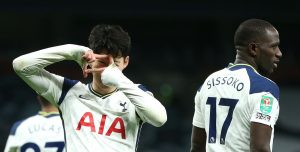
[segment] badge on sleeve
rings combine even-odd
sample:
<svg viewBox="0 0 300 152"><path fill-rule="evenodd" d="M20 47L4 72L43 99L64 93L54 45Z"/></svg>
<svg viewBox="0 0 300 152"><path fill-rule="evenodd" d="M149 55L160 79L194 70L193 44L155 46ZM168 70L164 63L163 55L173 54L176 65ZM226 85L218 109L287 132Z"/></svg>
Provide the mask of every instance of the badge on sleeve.
<svg viewBox="0 0 300 152"><path fill-rule="evenodd" d="M268 114L272 111L273 101L273 97L267 96L268 95L263 95L260 103L260 111L264 114Z"/></svg>

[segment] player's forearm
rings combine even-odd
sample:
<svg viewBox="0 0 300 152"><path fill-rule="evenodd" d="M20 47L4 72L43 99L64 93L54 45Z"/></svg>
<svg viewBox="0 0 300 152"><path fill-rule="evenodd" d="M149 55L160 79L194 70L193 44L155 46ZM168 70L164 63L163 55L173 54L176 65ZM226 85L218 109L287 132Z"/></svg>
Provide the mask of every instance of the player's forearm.
<svg viewBox="0 0 300 152"><path fill-rule="evenodd" d="M272 127L267 125L255 122L251 122L250 131L250 151L253 152L270 152L271 150L270 143L272 135Z"/></svg>
<svg viewBox="0 0 300 152"><path fill-rule="evenodd" d="M64 45L52 47L33 52L21 56L13 60L13 67L15 71L19 74L19 73L28 74L34 73L37 70L45 67L51 64L64 60L75 60L77 63L82 64L81 57L82 55L88 48L82 46L70 44L66 44L68 45Z"/></svg>
<svg viewBox="0 0 300 152"><path fill-rule="evenodd" d="M265 136L260 136L266 134L263 132L261 132L260 135L256 136L251 133L250 146L250 151L253 152L271 152L270 143L270 135L269 136L267 139ZM270 131L265 131L268 132L269 132L269 134L271 134ZM253 127L253 123L252 126L250 127ZM257 133L256 131L255 135Z"/></svg>
<svg viewBox="0 0 300 152"><path fill-rule="evenodd" d="M206 133L204 128L196 127L198 126L193 125L192 130L191 147L190 152L205 152L206 150Z"/></svg>
<svg viewBox="0 0 300 152"><path fill-rule="evenodd" d="M167 120L167 116L166 111L163 105L155 98L144 91L138 88L136 85L135 85L124 84L120 85L119 89L123 91L124 93L130 100L135 106L137 112L141 118L143 120L157 127L162 126Z"/></svg>
<svg viewBox="0 0 300 152"><path fill-rule="evenodd" d="M142 90L135 84L130 80L113 64L114 65L111 65L105 69L101 76L102 82L106 85L111 86L111 85L115 86L125 94L135 106L137 112L141 118L143 120L157 127L161 126L166 122L167 118L167 116L166 111L164 107L158 100L148 93Z"/></svg>
<svg viewBox="0 0 300 152"><path fill-rule="evenodd" d="M61 85L58 85L63 83L63 77L57 76L48 72L43 68L49 65L63 60L74 60L80 63L82 51L83 53L86 48L81 46L73 45L62 45L60 46L53 47L26 54L21 56L17 58L13 61L13 67L16 73L34 90L39 94L43 94L47 92L56 92L52 94L60 95L60 90ZM53 99L49 100L52 101Z"/></svg>
<svg viewBox="0 0 300 152"><path fill-rule="evenodd" d="M266 146L264 147L251 147L251 148L250 152L271 152L270 148Z"/></svg>

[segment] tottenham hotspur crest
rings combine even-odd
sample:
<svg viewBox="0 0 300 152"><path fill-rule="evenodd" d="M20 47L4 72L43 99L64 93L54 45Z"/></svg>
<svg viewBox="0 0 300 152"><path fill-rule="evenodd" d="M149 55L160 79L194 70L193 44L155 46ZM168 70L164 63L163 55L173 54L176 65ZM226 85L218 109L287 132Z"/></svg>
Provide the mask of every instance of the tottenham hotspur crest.
<svg viewBox="0 0 300 152"><path fill-rule="evenodd" d="M123 107L122 112L124 112L128 109L124 106L126 105L126 102L122 103L121 101L120 106L122 106Z"/></svg>

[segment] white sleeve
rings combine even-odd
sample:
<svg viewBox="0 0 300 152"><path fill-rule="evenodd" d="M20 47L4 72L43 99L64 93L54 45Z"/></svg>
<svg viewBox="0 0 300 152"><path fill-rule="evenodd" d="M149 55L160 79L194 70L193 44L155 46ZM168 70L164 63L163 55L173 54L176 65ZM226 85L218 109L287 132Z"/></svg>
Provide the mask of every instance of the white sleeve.
<svg viewBox="0 0 300 152"><path fill-rule="evenodd" d="M201 108L201 100L200 91L198 91L195 96L195 109L193 119L193 125L199 128L205 128L204 120L204 116L202 115Z"/></svg>
<svg viewBox="0 0 300 152"><path fill-rule="evenodd" d="M104 70L101 76L102 81L104 85L111 86L115 86L124 93L131 102L135 105L136 109L136 111L142 120L157 127L162 126L167 120L167 116L165 108L158 100L148 93L142 90L122 73L115 64L112 64Z"/></svg>
<svg viewBox="0 0 300 152"><path fill-rule="evenodd" d="M251 122L255 122L267 125L272 127L273 129L279 115L279 103L275 97L270 93L265 93L263 94L259 94L255 95L255 96L251 102L253 103L253 109L251 118Z"/></svg>
<svg viewBox="0 0 300 152"><path fill-rule="evenodd" d="M57 46L44 49L38 51L23 55L13 60L13 67L16 73L34 90L39 94L43 96L50 101L57 103L59 98L61 94L62 86L64 78L60 76L53 74L43 69L47 66L63 60L74 60L82 67L84 62L81 58L85 51L89 50L89 48L82 46L70 44L65 45Z"/></svg>

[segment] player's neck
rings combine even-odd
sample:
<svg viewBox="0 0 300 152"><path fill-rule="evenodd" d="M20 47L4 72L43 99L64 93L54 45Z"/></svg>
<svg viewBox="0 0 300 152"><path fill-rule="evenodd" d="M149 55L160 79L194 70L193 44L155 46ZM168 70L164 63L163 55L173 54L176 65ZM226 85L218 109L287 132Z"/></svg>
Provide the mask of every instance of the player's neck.
<svg viewBox="0 0 300 152"><path fill-rule="evenodd" d="M257 70L257 66L253 58L252 58L245 53L246 52L240 51L238 49L237 53L238 52L236 56L236 58L234 62L234 64L247 64L253 67L253 68Z"/></svg>
<svg viewBox="0 0 300 152"><path fill-rule="evenodd" d="M109 86L105 86L105 85L101 83L93 82L92 85L92 89L96 92L102 95L105 95L110 93L116 90L116 87Z"/></svg>
<svg viewBox="0 0 300 152"><path fill-rule="evenodd" d="M43 112L48 112L46 113L54 112L58 112L58 109L56 107L52 106L43 106L42 109Z"/></svg>

